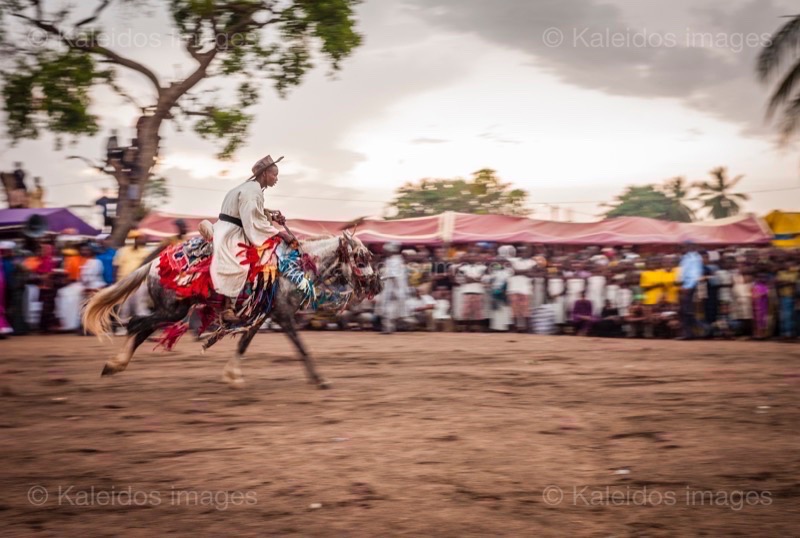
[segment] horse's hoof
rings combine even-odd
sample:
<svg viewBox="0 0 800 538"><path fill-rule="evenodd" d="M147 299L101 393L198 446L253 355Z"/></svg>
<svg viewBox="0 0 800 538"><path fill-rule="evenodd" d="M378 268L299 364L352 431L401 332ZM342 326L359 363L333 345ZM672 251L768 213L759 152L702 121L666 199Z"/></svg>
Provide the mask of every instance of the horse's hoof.
<svg viewBox="0 0 800 538"><path fill-rule="evenodd" d="M243 379L237 379L235 380L225 380L229 388L239 390L239 389L243 389L245 387L245 383Z"/></svg>
<svg viewBox="0 0 800 538"><path fill-rule="evenodd" d="M117 367L109 365L111 364L106 363L101 373L101 377L106 376L112 375L117 373L121 370Z"/></svg>
<svg viewBox="0 0 800 538"><path fill-rule="evenodd" d="M239 389L243 388L245 384L243 378L240 373L235 371L229 370L225 370L223 374L222 379L230 388Z"/></svg>
<svg viewBox="0 0 800 538"><path fill-rule="evenodd" d="M332 383L326 380L318 380L317 385L318 389L323 390L327 390L332 388Z"/></svg>

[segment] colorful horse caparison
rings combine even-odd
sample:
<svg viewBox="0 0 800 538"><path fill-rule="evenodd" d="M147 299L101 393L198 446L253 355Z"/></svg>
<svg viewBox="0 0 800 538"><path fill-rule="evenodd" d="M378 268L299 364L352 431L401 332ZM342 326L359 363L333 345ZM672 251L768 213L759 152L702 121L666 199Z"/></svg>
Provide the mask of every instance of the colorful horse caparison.
<svg viewBox="0 0 800 538"><path fill-rule="evenodd" d="M223 371L223 380L237 388L243 386L241 361L247 348L263 322L269 318L281 327L296 347L303 361L309 382L328 389L329 383L318 374L313 361L306 351L297 333L295 314L302 306L343 309L351 302L374 296L381 290L380 279L370 263L372 256L368 249L350 233L344 232L342 236L311 239L300 242L299 251L283 248L283 255L277 257L276 244L264 250L249 249L250 272L245 292L240 296L238 310L244 313L245 321L234 326L224 325L215 314L220 298L210 290L207 257L211 253L203 239L196 238L165 251L160 258L143 266L119 282L94 295L83 311L83 324L86 331L101 336L108 333L116 306L125 301L146 281L154 307L152 315L132 318L128 325L128 337L121 351L105 363L102 375L111 375L126 369L136 349L158 329L166 329L160 343L169 349L188 326L186 321L193 310L197 311L205 327L215 322L217 326L203 346L208 348L225 335L243 333L237 352L228 362ZM176 276L174 269L166 266L170 256L181 258L184 252L203 252L198 263L185 264L191 268Z"/></svg>

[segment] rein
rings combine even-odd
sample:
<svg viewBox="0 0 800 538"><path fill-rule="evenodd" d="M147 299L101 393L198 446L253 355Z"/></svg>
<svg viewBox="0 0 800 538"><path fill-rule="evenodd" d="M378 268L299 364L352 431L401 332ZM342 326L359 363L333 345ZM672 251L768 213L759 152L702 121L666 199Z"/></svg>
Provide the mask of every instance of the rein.
<svg viewBox="0 0 800 538"><path fill-rule="evenodd" d="M348 251L346 241L349 237L339 237L336 252L336 258L322 273L317 273L316 268L312 271L314 276L308 280L316 288L325 293L329 302L338 303L340 310L344 310L355 295L363 294L371 300L380 290L380 282L377 273L371 278L365 277L355 263L357 257L364 257L363 253L354 254ZM347 284L351 288L349 292L344 293L326 282L330 274L340 265L345 265L350 268L351 276ZM310 257L302 248L300 242L284 221L282 226L293 241L302 258ZM354 244L350 240L350 245Z"/></svg>

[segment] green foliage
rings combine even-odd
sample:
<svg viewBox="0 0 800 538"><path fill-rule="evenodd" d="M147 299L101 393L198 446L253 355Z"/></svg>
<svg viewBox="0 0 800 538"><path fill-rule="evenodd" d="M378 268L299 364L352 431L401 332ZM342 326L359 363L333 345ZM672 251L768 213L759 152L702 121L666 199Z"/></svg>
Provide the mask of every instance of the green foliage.
<svg viewBox="0 0 800 538"><path fill-rule="evenodd" d="M663 190L670 200L670 205L668 212L667 220L682 222L692 222L695 218L694 212L686 203L690 188L683 177L675 177L665 183Z"/></svg>
<svg viewBox="0 0 800 538"><path fill-rule="evenodd" d="M317 52L327 59L335 71L340 68L342 60L361 44L361 37L355 30L353 9L359 0L295 0L266 10L263 2L250 0L209 1L203 0L169 0L173 19L181 37L190 46L202 51L215 46L220 53L222 72L227 75L238 74L253 76L260 71L271 79L280 94L284 95L287 89L300 83L305 73L314 66L312 59ZM274 26L273 34L279 38L272 41L265 40L265 33L260 30L267 26Z"/></svg>
<svg viewBox="0 0 800 538"><path fill-rule="evenodd" d="M779 112L781 119L780 129L784 142L788 142L800 125L800 55L798 47L800 43L800 15L789 18L786 23L772 35L759 55L756 69L761 82L768 82L777 76L781 77L769 100L767 108L767 117L770 118ZM784 69L788 62L789 68Z"/></svg>
<svg viewBox="0 0 800 538"><path fill-rule="evenodd" d="M397 190L395 199L390 205L398 213L392 218L404 218L426 216L448 211L478 214L498 214L518 216L527 216L530 212L525 206L527 199L527 193L520 189L511 189L509 184L502 183L492 169L483 169L473 173L472 181L459 178L434 180L425 178L418 183L408 183Z"/></svg>
<svg viewBox="0 0 800 538"><path fill-rule="evenodd" d="M78 135L94 135L98 130L98 118L89 111L91 101L90 90L96 83L109 81L113 78L111 72L98 69L94 60L91 56L68 50L63 52L41 51L31 60L19 58L15 71L6 73L3 95L7 117L6 130L14 142L24 138L37 138L41 128L57 134Z"/></svg>
<svg viewBox="0 0 800 538"><path fill-rule="evenodd" d="M681 177L673 178L660 187L656 185L632 186L616 198L616 204L603 215L608 218L624 216L637 216L681 222L691 222L695 220L695 212L686 204L690 201L700 201L704 207L709 209L709 217L722 218L738 214L741 208L737 200L747 200L748 196L744 194L733 194L729 192L744 176L740 176L728 181L726 169L722 166L710 171L714 179L710 182L697 182L690 185ZM698 196L694 198L688 197L692 188L700 189Z"/></svg>
<svg viewBox="0 0 800 538"><path fill-rule="evenodd" d="M326 0L298 0L295 6L294 14L305 23L302 32L295 32L299 35L305 34L309 30L320 40L322 53L329 58L334 69L340 69L340 63L349 53L353 49L361 44L362 38L354 29L351 19L351 12L355 2L349 2Z"/></svg>
<svg viewBox="0 0 800 538"><path fill-rule="evenodd" d="M216 156L221 159L230 159L237 148L246 142L247 129L253 118L239 109L230 109L212 108L207 111L208 115L195 124L195 129L198 134L205 139L215 139L224 141L224 145Z"/></svg>
<svg viewBox="0 0 800 538"><path fill-rule="evenodd" d="M670 198L655 185L644 185L642 186L630 186L620 195L616 197L617 204L607 211L604 216L610 218L629 216L637 216L665 220L670 220L673 204Z"/></svg>
<svg viewBox="0 0 800 538"><path fill-rule="evenodd" d="M285 5L279 10L265 10L261 1L243 0L223 2L207 0L171 0L171 8L176 26L188 47L198 50L217 49L221 75L240 79L237 104L230 107L215 106L206 108L207 115L195 123L194 129L202 138L217 139L222 145L217 158L229 159L246 140L247 130L253 118L243 110L256 104L260 98L256 78L263 76L271 80L277 92L283 97L291 87L299 85L307 71L314 67L313 59L316 50L329 60L334 71L339 69L343 59L361 43L361 38L354 28L353 10L356 0L296 0ZM267 41L261 27L275 25L277 40Z"/></svg>
<svg viewBox="0 0 800 538"><path fill-rule="evenodd" d="M729 192L742 180L744 176L740 175L732 179L728 178L726 167L718 167L709 171L712 177L711 181L699 182L695 184L695 188L701 189L697 199L702 202L704 208L709 209L709 215L715 219L723 218L736 215L740 212L741 207L738 201L745 201L749 199L748 195L741 193L733 193Z"/></svg>
<svg viewBox="0 0 800 538"><path fill-rule="evenodd" d="M94 15L79 22L75 20L75 5L47 1L0 0L0 50L11 50L5 59L11 64L2 75L7 128L12 139L35 138L41 129L72 135L95 134L98 129L98 118L90 113L92 86L111 81L115 71L128 68L148 78L157 89L156 102L141 103L141 107L156 111L161 121L179 119L182 113L191 118L199 117L194 126L199 135L220 143L219 158L229 158L245 141L252 116L244 110L257 104L263 79L269 80L280 95L284 96L290 88L299 85L316 60L327 60L333 70L339 70L342 61L361 43L361 36L356 32L354 10L359 0L289 0L278 2L265 2L258 0L163 0L172 18L173 29L197 64L196 69L183 80L167 85L161 83L153 70L103 46L100 16L109 2L94 0ZM232 80L240 87L235 98L224 103L218 91L206 91L197 95L192 93L202 81L216 77ZM44 33L50 38L43 42L31 43L30 35L40 36ZM124 88L109 84L113 89L132 101ZM100 71L95 66L99 60L110 66L107 71ZM125 0L131 4L148 5L144 0Z"/></svg>

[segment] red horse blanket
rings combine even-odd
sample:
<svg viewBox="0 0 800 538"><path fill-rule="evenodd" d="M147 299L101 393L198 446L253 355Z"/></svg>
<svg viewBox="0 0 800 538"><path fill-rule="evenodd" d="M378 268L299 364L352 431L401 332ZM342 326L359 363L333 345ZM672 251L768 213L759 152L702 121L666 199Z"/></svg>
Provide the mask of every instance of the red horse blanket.
<svg viewBox="0 0 800 538"><path fill-rule="evenodd" d="M160 254L159 265L159 272L160 282L163 287L173 291L182 299L191 298L202 300L209 300L215 293L210 271L213 249L212 243L198 237L183 243L174 245L167 248ZM274 256L270 256L266 264L261 264L262 253L266 250L273 252L281 240L277 236L266 242L262 247L256 247L240 243L241 251L236 255L243 259L241 265L248 265L249 269L247 283L251 284L255 281L257 274L264 272L271 272L274 279L274 271L269 271L273 267L277 268L277 261L273 260Z"/></svg>

